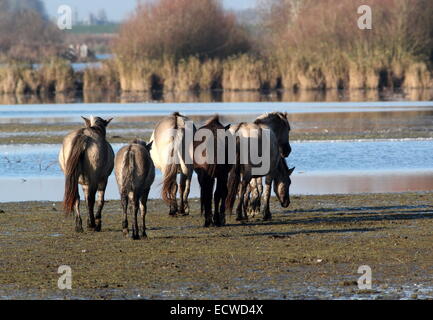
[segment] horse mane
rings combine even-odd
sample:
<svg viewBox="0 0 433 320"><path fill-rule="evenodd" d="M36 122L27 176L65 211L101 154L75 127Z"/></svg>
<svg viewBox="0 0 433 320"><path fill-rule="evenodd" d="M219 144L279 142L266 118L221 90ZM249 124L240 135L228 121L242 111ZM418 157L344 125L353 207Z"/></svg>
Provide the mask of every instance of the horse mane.
<svg viewBox="0 0 433 320"><path fill-rule="evenodd" d="M269 121L276 118L278 119L286 122L289 128L289 132L291 129L288 117L287 118L287 113L277 112L268 112L258 117L254 122L254 124L258 125L263 124L267 124L268 122Z"/></svg>
<svg viewBox="0 0 433 320"><path fill-rule="evenodd" d="M222 125L220 121L220 117L217 113L217 115L215 115L211 118L209 119L205 122L205 126L218 125Z"/></svg>
<svg viewBox="0 0 433 320"><path fill-rule="evenodd" d="M147 145L145 141L138 139L134 139L131 143L131 144L135 144L140 145L144 147L147 147Z"/></svg>

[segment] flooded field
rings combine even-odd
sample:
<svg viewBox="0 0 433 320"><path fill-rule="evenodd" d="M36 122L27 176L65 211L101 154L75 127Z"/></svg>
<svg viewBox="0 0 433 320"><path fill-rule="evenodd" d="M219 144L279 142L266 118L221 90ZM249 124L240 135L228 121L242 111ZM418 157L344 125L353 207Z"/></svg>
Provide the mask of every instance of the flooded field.
<svg viewBox="0 0 433 320"><path fill-rule="evenodd" d="M428 191L433 190L433 163L430 150L433 150L433 140L413 140L393 141L385 140L383 141L334 141L296 142L292 143L293 151L288 160L288 165L297 167L293 177L292 193L300 195L305 194L320 194L373 193L419 191ZM63 197L63 176L57 161L60 145L42 144L34 145L0 145L0 202L15 201L34 201L39 200L60 201ZM107 191L107 199L119 199L117 186L112 176ZM156 199L160 197L161 174L158 172L150 197ZM199 196L198 182L194 181L191 194L194 198ZM116 152L124 145L115 143L113 147Z"/></svg>

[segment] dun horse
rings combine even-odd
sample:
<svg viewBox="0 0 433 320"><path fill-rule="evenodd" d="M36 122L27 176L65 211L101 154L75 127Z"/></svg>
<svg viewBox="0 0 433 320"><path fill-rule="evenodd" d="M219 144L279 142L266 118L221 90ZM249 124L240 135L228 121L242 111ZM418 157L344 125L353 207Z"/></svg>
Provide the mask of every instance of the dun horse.
<svg viewBox="0 0 433 320"><path fill-rule="evenodd" d="M194 142L195 151L194 158L194 168L198 176L199 183L201 188L201 207L204 212L205 218L205 227L209 227L212 223L219 227L225 225L225 203L228 192L227 185L228 175L232 167L229 163L228 147L225 134L232 135L229 131L230 126L224 127L219 120L219 116L215 116L207 121L205 125L197 131L196 136L204 138L200 141ZM224 152L224 158L220 164L218 161L218 156L220 152ZM212 222L212 200L214 200L214 214ZM215 179L217 183L214 197L213 195ZM211 136L206 136L206 133L211 133ZM197 152L200 149L201 153Z"/></svg>
<svg viewBox="0 0 433 320"><path fill-rule="evenodd" d="M153 160L156 167L162 171L163 175L163 181L162 198L170 207L170 215L175 216L179 213L182 215L189 215L189 209L188 199L190 191L193 172L193 136L196 130L195 127L189 119L176 112L172 115L162 120L157 126L153 133L151 140L153 143L151 154ZM187 132L191 134L191 141L187 142L186 134L187 130L193 132ZM179 207L176 199L178 190L180 194L180 205ZM180 174L180 184L177 183L177 175ZM186 127L190 122L191 128Z"/></svg>
<svg viewBox="0 0 433 320"><path fill-rule="evenodd" d="M112 148L106 139L106 128L113 119L105 120L98 117L89 119L83 118L87 127L76 131L69 134L64 140L59 156L60 165L65 175L65 186L64 207L65 213L70 213L74 211L76 215L75 228L77 232L83 232L82 221L80 211L80 199L78 185L81 184L84 192L89 214L87 222L88 228L95 231L100 232L102 224L102 212L104 205L105 192L109 176L111 175L114 165L114 153ZM95 218L94 211L96 193L98 193L99 202Z"/></svg>
<svg viewBox="0 0 433 320"><path fill-rule="evenodd" d="M131 203L134 220L132 227L132 238L136 240L140 239L138 222L137 217L139 209L141 214L143 226L142 229L142 237L147 239L145 218L147 213L147 201L151 186L155 178L155 167L149 153L152 147L152 143L148 144L139 140L135 140L131 145L123 147L117 154L115 161L115 173L119 189L123 211L123 231L126 237L129 233L128 226L128 204Z"/></svg>
<svg viewBox="0 0 433 320"><path fill-rule="evenodd" d="M238 157L237 162L230 174L229 185L229 195L227 199L227 208L232 211L237 194L239 190L239 203L237 209L237 221L248 219L247 215L249 195L247 190L252 180L257 178L266 177L266 185L264 194L265 204L263 211L263 216L266 221L272 218L269 207L272 184L275 181L279 186L277 194L283 207L287 207L290 203L289 189L291 184L290 175L293 173L294 169L289 170L286 163L284 158L290 154L291 150L289 139L290 126L287 118L287 114L279 113L269 113L260 117L253 123L242 123L236 126L231 129L233 135L237 137L237 146ZM269 161L269 170L266 174L260 175L253 175L253 168L258 166L253 164L250 157L248 157L249 163L239 163L239 156L240 149L239 144L240 139L248 141L250 146L252 140L256 139L262 142L263 130L269 130L270 136L270 140L269 153L266 160ZM260 199L255 198L252 203L256 207L260 207ZM253 186L257 186L261 181L257 180ZM256 133L255 137L252 133Z"/></svg>

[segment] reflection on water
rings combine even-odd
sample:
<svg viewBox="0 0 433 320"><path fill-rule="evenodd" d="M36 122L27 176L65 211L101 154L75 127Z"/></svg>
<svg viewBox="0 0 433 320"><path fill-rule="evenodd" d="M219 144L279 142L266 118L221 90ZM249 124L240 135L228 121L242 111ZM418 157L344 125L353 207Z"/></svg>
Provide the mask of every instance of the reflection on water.
<svg viewBox="0 0 433 320"><path fill-rule="evenodd" d="M360 173L352 172L341 172L317 174L294 174L292 181L291 194L296 195L318 195L341 194L376 193L411 192L433 191L433 170L429 171L399 172L364 172ZM64 180L62 177L37 177L25 179L15 178L0 178L0 202L41 201L63 201ZM111 176L109 182L106 193L107 200L119 200L119 195L114 176ZM149 197L152 199L160 199L162 178L158 175L152 187ZM191 198L200 198L199 186L195 177L191 187Z"/></svg>
<svg viewBox="0 0 433 320"><path fill-rule="evenodd" d="M384 192L433 191L433 164L431 153L433 149L433 140L406 140L400 141L324 142L293 143L293 151L289 159L290 166L297 166L293 178L292 193L297 194L379 193ZM63 176L56 161L60 145L0 145L0 202L16 201L42 200L59 201L63 198ZM108 199L118 199L118 189L112 175L107 192ZM161 173L157 171L157 178L151 193L151 198L160 198ZM199 197L197 180L193 180L192 197ZM117 152L122 145L117 144L112 146Z"/></svg>
<svg viewBox="0 0 433 320"><path fill-rule="evenodd" d="M75 103L120 103L153 102L178 103L241 102L345 102L350 101L354 102L367 101L433 101L433 89L406 89L404 90L387 90L383 91L375 90L301 90L296 92L290 91L273 91L268 93L256 91L226 91L182 92L178 93L168 92L164 93L160 92L129 93L107 92L88 92L69 94L60 94L49 96L27 95L0 95L0 104L42 104Z"/></svg>
<svg viewBox="0 0 433 320"><path fill-rule="evenodd" d="M73 120L82 122L81 116L93 114L100 116L137 120L138 117L151 117L164 116L173 112L178 111L190 116L195 115L208 116L217 113L224 115L241 115L253 117L266 112L278 111L287 112L292 115L307 114L334 114L343 113L350 114L350 118L359 118L360 114L394 112L431 112L433 108L433 102L424 101L420 102L349 102L329 103L325 102L307 103L295 102L239 103L215 103L211 104L203 103L142 103L120 104L63 104L51 105L47 104L33 105L10 105L0 106L0 123L61 123Z"/></svg>
<svg viewBox="0 0 433 320"><path fill-rule="evenodd" d="M292 142L293 151L288 160L290 167L296 166L296 172L301 173L352 172L391 171L426 170L433 170L432 152L433 148L433 140L414 140L386 141L332 142ZM60 145L0 145L0 177L18 177L22 178L33 177L45 177L62 176L57 160ZM114 143L113 148L116 153L123 145Z"/></svg>

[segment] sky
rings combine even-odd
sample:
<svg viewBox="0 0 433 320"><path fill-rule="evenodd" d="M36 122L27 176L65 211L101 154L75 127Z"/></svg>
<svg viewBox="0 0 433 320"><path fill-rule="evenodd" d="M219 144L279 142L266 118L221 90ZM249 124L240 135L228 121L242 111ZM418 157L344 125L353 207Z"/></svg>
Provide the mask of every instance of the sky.
<svg viewBox="0 0 433 320"><path fill-rule="evenodd" d="M107 15L110 20L119 21L127 17L128 13L132 11L136 5L137 0L61 0L43 0L47 11L50 16L56 16L58 7L62 5L69 5L73 10L77 10L79 14L79 19L87 18L90 12L97 13L99 9L105 9ZM229 9L246 9L254 6L257 0L223 0L225 7Z"/></svg>

